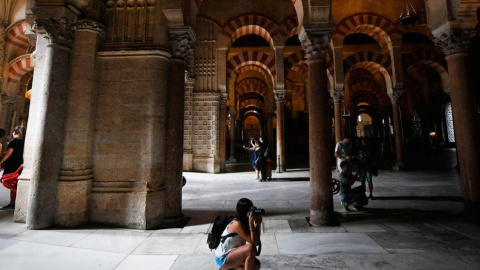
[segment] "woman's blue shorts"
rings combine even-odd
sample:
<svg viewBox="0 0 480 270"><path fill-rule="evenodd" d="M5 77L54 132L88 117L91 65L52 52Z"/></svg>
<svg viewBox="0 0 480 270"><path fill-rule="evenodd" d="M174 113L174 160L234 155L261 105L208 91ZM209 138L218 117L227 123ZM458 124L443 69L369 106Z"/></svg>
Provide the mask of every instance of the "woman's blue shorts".
<svg viewBox="0 0 480 270"><path fill-rule="evenodd" d="M226 256L222 258L215 256L215 261L218 267L219 270L225 263L227 259L227 256Z"/></svg>

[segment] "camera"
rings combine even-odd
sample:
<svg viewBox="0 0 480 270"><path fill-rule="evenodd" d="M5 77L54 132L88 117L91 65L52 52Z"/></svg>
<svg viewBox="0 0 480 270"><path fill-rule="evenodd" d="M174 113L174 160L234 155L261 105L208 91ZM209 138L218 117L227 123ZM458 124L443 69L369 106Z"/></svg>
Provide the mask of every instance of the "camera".
<svg viewBox="0 0 480 270"><path fill-rule="evenodd" d="M252 214L255 215L263 215L265 214L265 210L260 208L258 208L254 206L252 206L251 209Z"/></svg>

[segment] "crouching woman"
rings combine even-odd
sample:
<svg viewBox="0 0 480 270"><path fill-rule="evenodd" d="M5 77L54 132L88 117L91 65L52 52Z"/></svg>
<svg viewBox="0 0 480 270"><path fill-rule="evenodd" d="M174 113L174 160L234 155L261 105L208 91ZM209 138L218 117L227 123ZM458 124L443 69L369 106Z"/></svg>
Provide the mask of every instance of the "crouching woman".
<svg viewBox="0 0 480 270"><path fill-rule="evenodd" d="M237 217L227 226L222 234L224 236L229 234L236 233L236 235L226 238L224 242L221 241L215 252L215 260L219 270L235 269L239 268L247 270L256 269L254 270L260 269L260 261L256 257L256 248L260 243L260 231L262 220L262 215L254 215L251 210L254 204L248 199L242 198L237 203L236 209L237 213Z"/></svg>

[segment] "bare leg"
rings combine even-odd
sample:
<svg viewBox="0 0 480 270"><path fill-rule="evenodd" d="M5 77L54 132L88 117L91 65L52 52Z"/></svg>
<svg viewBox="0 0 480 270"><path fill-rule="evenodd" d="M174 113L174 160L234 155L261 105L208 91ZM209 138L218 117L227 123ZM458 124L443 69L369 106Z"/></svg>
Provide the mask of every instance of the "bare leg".
<svg viewBox="0 0 480 270"><path fill-rule="evenodd" d="M369 187L370 196L374 196L372 195L373 189L373 183L372 182L368 182L368 189Z"/></svg>
<svg viewBox="0 0 480 270"><path fill-rule="evenodd" d="M255 257L256 253L255 245L247 244L234 249L227 255L227 259L225 263L221 269L240 268L247 270L260 269L254 267L256 259Z"/></svg>

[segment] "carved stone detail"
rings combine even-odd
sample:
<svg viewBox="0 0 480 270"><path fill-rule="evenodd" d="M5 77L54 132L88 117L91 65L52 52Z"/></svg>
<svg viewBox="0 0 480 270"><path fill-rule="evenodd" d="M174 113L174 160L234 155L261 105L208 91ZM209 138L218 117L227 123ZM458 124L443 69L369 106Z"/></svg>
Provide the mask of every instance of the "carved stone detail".
<svg viewBox="0 0 480 270"><path fill-rule="evenodd" d="M184 58L193 50L193 45L196 39L195 33L191 27L176 27L172 28L169 28L168 32L170 37L169 43L173 57Z"/></svg>
<svg viewBox="0 0 480 270"><path fill-rule="evenodd" d="M227 101L228 101L228 94L226 93L221 93L220 96L220 105L226 105Z"/></svg>
<svg viewBox="0 0 480 270"><path fill-rule="evenodd" d="M283 90L274 90L273 93L274 91L274 97L275 101L278 105L278 103L283 103L285 99L285 92L287 91Z"/></svg>
<svg viewBox="0 0 480 270"><path fill-rule="evenodd" d="M467 52L468 47L471 39L475 32L469 31L458 31L452 30L444 34L434 40L435 44L440 47L446 56Z"/></svg>
<svg viewBox="0 0 480 270"><path fill-rule="evenodd" d="M400 100L401 96L403 93L403 91L396 91L388 95L393 105L394 104L398 104Z"/></svg>
<svg viewBox="0 0 480 270"><path fill-rule="evenodd" d="M339 91L334 91L332 95L332 100L333 98L334 103L341 103L344 96L344 93Z"/></svg>
<svg viewBox="0 0 480 270"><path fill-rule="evenodd" d="M68 9L62 6L46 6L42 7L38 6L31 9L36 17L33 29L37 29L39 28L44 29L47 33L47 37L50 41L50 43L61 45L70 48L73 46L73 36L75 29L74 23L77 17L75 13Z"/></svg>
<svg viewBox="0 0 480 270"><path fill-rule="evenodd" d="M326 56L329 44L329 36L322 34L319 35L308 32L303 29L302 30L299 37L302 45L302 47L305 51L306 58L309 60L326 60Z"/></svg>
<svg viewBox="0 0 480 270"><path fill-rule="evenodd" d="M74 28L75 26L76 30L88 30L95 31L101 34L101 35L105 35L105 26L102 24L98 22L90 20L84 19L80 20L79 20L75 23L74 24Z"/></svg>

